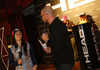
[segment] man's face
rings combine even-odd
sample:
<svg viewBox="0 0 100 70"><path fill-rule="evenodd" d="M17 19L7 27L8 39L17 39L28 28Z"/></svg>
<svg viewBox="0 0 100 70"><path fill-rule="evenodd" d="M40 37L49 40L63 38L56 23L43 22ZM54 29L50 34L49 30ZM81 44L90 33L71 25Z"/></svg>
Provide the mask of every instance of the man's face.
<svg viewBox="0 0 100 70"><path fill-rule="evenodd" d="M48 15L46 14L41 11L41 17L44 22L47 23L48 21L46 16Z"/></svg>
<svg viewBox="0 0 100 70"><path fill-rule="evenodd" d="M80 17L80 21L85 21L86 17L85 15Z"/></svg>

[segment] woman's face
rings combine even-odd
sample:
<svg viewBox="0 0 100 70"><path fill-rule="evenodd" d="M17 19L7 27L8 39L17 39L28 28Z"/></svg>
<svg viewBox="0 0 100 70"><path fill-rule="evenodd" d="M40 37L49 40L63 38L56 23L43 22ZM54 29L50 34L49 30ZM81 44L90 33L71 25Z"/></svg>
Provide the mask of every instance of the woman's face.
<svg viewBox="0 0 100 70"><path fill-rule="evenodd" d="M22 37L22 35L21 31L17 31L15 34L15 40L17 41L21 41Z"/></svg>

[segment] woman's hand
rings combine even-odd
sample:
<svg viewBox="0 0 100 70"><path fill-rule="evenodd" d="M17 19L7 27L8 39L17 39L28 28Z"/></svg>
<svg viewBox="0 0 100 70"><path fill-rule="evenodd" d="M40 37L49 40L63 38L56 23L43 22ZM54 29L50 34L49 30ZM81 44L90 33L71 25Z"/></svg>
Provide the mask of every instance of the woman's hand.
<svg viewBox="0 0 100 70"><path fill-rule="evenodd" d="M23 63L23 60L22 59L18 59L18 63L19 65Z"/></svg>
<svg viewBox="0 0 100 70"><path fill-rule="evenodd" d="M33 68L33 70L37 70L38 65L36 64Z"/></svg>

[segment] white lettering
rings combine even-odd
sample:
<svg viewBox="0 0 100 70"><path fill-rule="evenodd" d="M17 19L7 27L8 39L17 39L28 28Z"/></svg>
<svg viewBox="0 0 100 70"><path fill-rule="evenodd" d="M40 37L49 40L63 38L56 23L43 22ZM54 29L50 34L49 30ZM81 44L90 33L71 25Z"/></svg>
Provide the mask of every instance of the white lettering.
<svg viewBox="0 0 100 70"><path fill-rule="evenodd" d="M68 0L69 9L71 9L85 4L95 1L96 0ZM67 10L66 1L67 0L60 0L60 3L51 7L54 9L56 9L61 7L62 12ZM47 5L46 4L46 6L47 6Z"/></svg>
<svg viewBox="0 0 100 70"><path fill-rule="evenodd" d="M90 60L88 59L89 57L89 55L85 55L84 57L86 57L86 61L84 62L89 63L90 63Z"/></svg>
<svg viewBox="0 0 100 70"><path fill-rule="evenodd" d="M68 0L69 8L70 9L83 5L94 1L96 0ZM76 3L75 4L75 2L76 2Z"/></svg>
<svg viewBox="0 0 100 70"><path fill-rule="evenodd" d="M87 47L84 46L82 47L83 51L84 54L88 54L88 52Z"/></svg>
<svg viewBox="0 0 100 70"><path fill-rule="evenodd" d="M88 59L89 57L88 49L85 39L84 30L83 32L83 27L81 25L81 30L79 27L79 33L81 40L82 48L84 56L86 59L85 63L86 61L86 63L90 63L90 60Z"/></svg>
<svg viewBox="0 0 100 70"><path fill-rule="evenodd" d="M84 36L81 41L82 45L86 46L85 40Z"/></svg>
<svg viewBox="0 0 100 70"><path fill-rule="evenodd" d="M62 11L66 11L67 9L65 0L60 0L60 4L59 4L52 6L53 9L57 9L57 8L61 7Z"/></svg>
<svg viewBox="0 0 100 70"><path fill-rule="evenodd" d="M83 38L84 36L82 30L82 29L79 30L80 38Z"/></svg>

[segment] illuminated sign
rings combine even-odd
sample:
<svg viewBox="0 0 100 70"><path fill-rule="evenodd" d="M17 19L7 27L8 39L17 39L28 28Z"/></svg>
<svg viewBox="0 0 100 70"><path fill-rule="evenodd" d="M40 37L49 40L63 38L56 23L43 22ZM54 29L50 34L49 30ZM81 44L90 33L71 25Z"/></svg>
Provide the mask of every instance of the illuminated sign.
<svg viewBox="0 0 100 70"><path fill-rule="evenodd" d="M62 12L67 10L67 8L66 1L68 1L69 10L70 9L86 4L94 1L96 0L61 0L60 1L60 3L51 7L54 9L58 9L57 8L61 7Z"/></svg>
<svg viewBox="0 0 100 70"><path fill-rule="evenodd" d="M68 10L67 9L65 0L60 0L60 4L59 4L52 6L53 9L57 9L57 8L61 7L62 11Z"/></svg>
<svg viewBox="0 0 100 70"><path fill-rule="evenodd" d="M83 5L94 1L96 0L68 0L69 8L70 9L75 8L75 7Z"/></svg>

